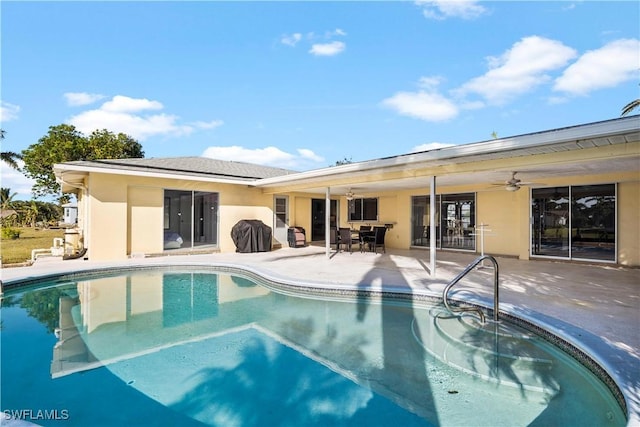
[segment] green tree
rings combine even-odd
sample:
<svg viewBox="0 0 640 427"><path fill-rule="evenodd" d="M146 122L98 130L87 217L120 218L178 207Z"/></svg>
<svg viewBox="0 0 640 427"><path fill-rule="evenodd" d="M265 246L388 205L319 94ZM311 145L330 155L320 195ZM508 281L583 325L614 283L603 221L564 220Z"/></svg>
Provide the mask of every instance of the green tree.
<svg viewBox="0 0 640 427"><path fill-rule="evenodd" d="M19 170L19 166L16 160L19 160L23 157L19 154L14 152L7 151L0 152L1 161L5 163L14 169ZM2 129L0 129L0 140L5 140L5 131Z"/></svg>
<svg viewBox="0 0 640 427"><path fill-rule="evenodd" d="M56 182L53 168L54 164L74 161L104 159L139 158L144 157L142 146L134 139L127 135L121 133L115 134L107 130L96 130L87 138L72 125L63 124L55 126L51 126L48 133L22 152L24 163L24 173L36 182L31 189L36 197L46 195L59 195L61 186Z"/></svg>
<svg viewBox="0 0 640 427"><path fill-rule="evenodd" d="M335 164L335 166L345 165L347 164L351 164L352 162L352 158L347 158L345 155L344 159L336 161Z"/></svg>
<svg viewBox="0 0 640 427"><path fill-rule="evenodd" d="M0 207L2 210L11 209L12 207L13 199L17 194L15 191L12 195L10 188L4 188L4 187L0 189Z"/></svg>

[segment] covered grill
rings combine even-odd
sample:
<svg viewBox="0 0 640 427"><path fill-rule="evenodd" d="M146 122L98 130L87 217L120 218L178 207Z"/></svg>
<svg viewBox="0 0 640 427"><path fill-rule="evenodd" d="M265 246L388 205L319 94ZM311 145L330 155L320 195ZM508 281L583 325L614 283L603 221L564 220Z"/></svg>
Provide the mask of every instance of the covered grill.
<svg viewBox="0 0 640 427"><path fill-rule="evenodd" d="M272 240L272 232L271 228L259 220L241 220L234 225L231 231L231 236L236 246L236 252L246 253L255 252L265 252L271 250Z"/></svg>

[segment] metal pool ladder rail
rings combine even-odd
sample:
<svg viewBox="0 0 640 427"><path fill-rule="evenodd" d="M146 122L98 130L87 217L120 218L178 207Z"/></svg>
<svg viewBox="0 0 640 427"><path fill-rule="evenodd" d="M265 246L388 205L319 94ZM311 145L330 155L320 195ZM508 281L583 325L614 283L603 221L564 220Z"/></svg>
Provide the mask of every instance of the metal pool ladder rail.
<svg viewBox="0 0 640 427"><path fill-rule="evenodd" d="M447 285L443 291L443 301L446 308L452 313L459 312L467 312L472 311L477 312L480 317L482 323L485 323L485 316L481 309L477 307L462 307L452 308L449 304L447 295L451 288L479 264L486 259L490 260L493 264L494 268L494 302L493 319L496 323L499 319L499 269L498 264L495 258L489 255L482 255L476 259L470 264Z"/></svg>

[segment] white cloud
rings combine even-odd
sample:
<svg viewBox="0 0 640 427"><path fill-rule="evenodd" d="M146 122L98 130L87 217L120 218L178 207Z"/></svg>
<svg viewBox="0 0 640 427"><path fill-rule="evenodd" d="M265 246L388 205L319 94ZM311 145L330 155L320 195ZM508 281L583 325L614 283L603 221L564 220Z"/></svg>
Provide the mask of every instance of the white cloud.
<svg viewBox="0 0 640 427"><path fill-rule="evenodd" d="M192 126L201 129L213 129L221 126L225 123L221 120L211 120L213 121L206 122L202 121L198 121L191 123Z"/></svg>
<svg viewBox="0 0 640 427"><path fill-rule="evenodd" d="M31 189L35 181L28 178L22 173L10 167L3 162L0 165L1 186L4 188L9 188L12 194L17 193L13 200L30 200L33 198ZM17 162L20 168L24 167L24 162L18 160Z"/></svg>
<svg viewBox="0 0 640 427"><path fill-rule="evenodd" d="M324 162L324 158L318 155L311 150L309 149L297 149L298 153L299 153L300 157L316 162Z"/></svg>
<svg viewBox="0 0 640 427"><path fill-rule="evenodd" d="M20 110L19 106L2 101L0 103L0 122L6 122L18 119L18 114Z"/></svg>
<svg viewBox="0 0 640 427"><path fill-rule="evenodd" d="M445 143L433 142L431 143L427 143L416 146L411 149L411 153L420 152L434 150L449 147L455 145L453 144Z"/></svg>
<svg viewBox="0 0 640 427"><path fill-rule="evenodd" d="M294 33L290 35L283 35L281 39L281 43L290 46L294 47L302 38L302 34L300 33Z"/></svg>
<svg viewBox="0 0 640 427"><path fill-rule="evenodd" d="M83 92L68 92L63 95L66 100L68 106L82 106L91 104L105 98L105 96L100 94L94 94Z"/></svg>
<svg viewBox="0 0 640 427"><path fill-rule="evenodd" d="M547 82L551 79L547 72L563 67L570 60L576 56L576 51L560 42L536 36L529 36L516 43L500 57L488 57L490 70L486 74L475 78L464 84L455 92L462 96L472 93L482 96L488 103L500 105L524 93L531 91L537 86Z"/></svg>
<svg viewBox="0 0 640 427"><path fill-rule="evenodd" d="M345 43L340 41L334 41L329 43L325 43L313 44L309 52L310 53L317 56L333 56L338 54L344 51L346 47Z"/></svg>
<svg viewBox="0 0 640 427"><path fill-rule="evenodd" d="M440 76L424 76L419 79L418 86L425 90L432 91L436 89L444 80L444 78Z"/></svg>
<svg viewBox="0 0 640 427"><path fill-rule="evenodd" d="M452 101L437 93L420 90L417 92L399 92L388 98L382 101L382 105L395 110L400 114L428 121L445 121L458 115L458 108Z"/></svg>
<svg viewBox="0 0 640 427"><path fill-rule="evenodd" d="M586 52L574 63L566 69L562 75L555 81L554 90L574 95L585 95L595 90L615 86L623 82L637 78L640 65L640 39L621 39L609 43L599 49Z"/></svg>
<svg viewBox="0 0 640 427"><path fill-rule="evenodd" d="M419 0L414 3L422 8L423 14L426 18L431 19L443 20L449 18L475 19L487 13L487 9L480 5L478 0Z"/></svg>
<svg viewBox="0 0 640 427"><path fill-rule="evenodd" d="M198 129L212 129L220 126L224 123L219 120L213 120L208 122L198 121L191 124L180 124L178 116L164 113L156 113L146 114L147 110L160 110L164 108L161 102L145 99L138 99L125 96L117 95L96 109L85 111L71 117L67 122L73 125L82 133L89 134L96 130L105 129L117 133L121 132L141 141L153 136L162 135L171 135L175 136L188 135Z"/></svg>
<svg viewBox="0 0 640 427"><path fill-rule="evenodd" d="M207 148L202 155L204 157L222 160L239 161L275 167L294 169L298 170L318 166L316 163L324 162L324 158L315 154L312 150L306 149L297 149L298 154L287 153L276 147L271 146L264 148L252 149L239 146L213 146Z"/></svg>
<svg viewBox="0 0 640 427"><path fill-rule="evenodd" d="M117 113L135 112L149 110L159 110L163 109L162 103L155 101L151 101L145 98L139 99L120 95L116 95L111 100L106 102L102 105L101 110Z"/></svg>
<svg viewBox="0 0 640 427"><path fill-rule="evenodd" d="M347 34L345 31L339 28L336 28L336 29L327 33L326 36L327 38L331 38L335 36L346 36Z"/></svg>

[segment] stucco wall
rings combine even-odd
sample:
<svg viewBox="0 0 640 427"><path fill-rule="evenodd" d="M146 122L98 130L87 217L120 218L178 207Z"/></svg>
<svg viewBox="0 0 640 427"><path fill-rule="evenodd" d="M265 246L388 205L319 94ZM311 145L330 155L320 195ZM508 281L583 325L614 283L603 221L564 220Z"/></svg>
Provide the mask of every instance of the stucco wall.
<svg viewBox="0 0 640 427"><path fill-rule="evenodd" d="M127 232L128 228L127 213L127 190L128 186L126 177L100 174L92 174L90 178L90 187L89 232L90 240L88 244L90 260L112 260L125 259L127 255Z"/></svg>
<svg viewBox="0 0 640 427"><path fill-rule="evenodd" d="M476 202L476 225L485 224L484 250L486 254L520 256L521 252L521 232L520 227L523 215L520 208L522 199L526 200L529 193L525 190L514 192L501 190L481 191L477 193ZM475 235L477 252L481 253L481 236ZM525 221L528 216L525 211ZM481 232L477 229L476 233Z"/></svg>
<svg viewBox="0 0 640 427"><path fill-rule="evenodd" d="M231 228L241 219L258 219L273 228L273 197L258 189L237 185L198 182L186 180L161 179L93 173L89 177L90 187L89 230L84 231L91 238L89 257L93 260L114 260L127 258L131 254L161 253L163 249L163 221L164 189L189 191L193 190L219 193L219 242L218 249L223 252L234 252L236 248L230 234Z"/></svg>
<svg viewBox="0 0 640 427"><path fill-rule="evenodd" d="M128 245L127 254L146 253L157 253L162 251L163 247L163 237L162 233L163 227L163 189L159 188L130 186L128 190Z"/></svg>

